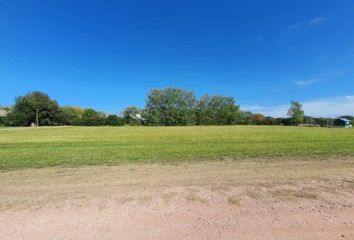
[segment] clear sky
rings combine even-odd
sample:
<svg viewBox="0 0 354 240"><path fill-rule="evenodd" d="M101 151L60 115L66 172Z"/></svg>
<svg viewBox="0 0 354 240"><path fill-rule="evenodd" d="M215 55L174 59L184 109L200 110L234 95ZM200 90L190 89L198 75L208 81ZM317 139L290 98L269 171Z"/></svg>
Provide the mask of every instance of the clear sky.
<svg viewBox="0 0 354 240"><path fill-rule="evenodd" d="M24 1L14 0L0 0L0 105L12 105L15 97L34 90L44 91L61 104L95 108L102 111L117 113L129 105L144 106L147 92L152 88L179 87L192 90L198 97L205 93L234 96L242 108L276 116L285 116L290 100L298 100L304 103L305 112L309 115L335 116L343 113L354 114L354 0L258 0L236 1L180 0L176 1L150 0L141 1L39 0Z"/></svg>

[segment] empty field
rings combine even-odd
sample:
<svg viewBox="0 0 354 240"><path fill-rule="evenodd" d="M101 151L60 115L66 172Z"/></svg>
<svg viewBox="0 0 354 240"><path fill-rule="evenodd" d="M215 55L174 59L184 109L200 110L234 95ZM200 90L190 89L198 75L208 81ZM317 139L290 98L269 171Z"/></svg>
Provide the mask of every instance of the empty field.
<svg viewBox="0 0 354 240"><path fill-rule="evenodd" d="M353 239L354 235L354 139L354 130L317 128L248 126L231 126L227 127L67 127L35 128L0 128L0 223L0 234L5 239L201 239L284 239L302 240Z"/></svg>
<svg viewBox="0 0 354 240"><path fill-rule="evenodd" d="M294 156L313 156L354 155L354 131L349 129L337 129L266 126L222 126L218 127L73 127L31 128L0 128L0 169L5 170L11 169L61 166L100 165L98 164L112 165L135 162L155 163L166 162L171 163L185 161L228 159L239 159L259 157Z"/></svg>

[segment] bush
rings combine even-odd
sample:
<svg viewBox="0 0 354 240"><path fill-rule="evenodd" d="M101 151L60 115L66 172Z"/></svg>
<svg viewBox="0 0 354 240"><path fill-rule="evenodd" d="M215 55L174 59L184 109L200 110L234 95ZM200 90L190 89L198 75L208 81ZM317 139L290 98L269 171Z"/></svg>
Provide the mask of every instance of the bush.
<svg viewBox="0 0 354 240"><path fill-rule="evenodd" d="M7 125L6 122L6 117L0 116L0 126L4 126Z"/></svg>
<svg viewBox="0 0 354 240"><path fill-rule="evenodd" d="M82 117L80 121L80 125L87 126L100 126L105 125L106 121L106 117L104 113L98 112L93 109L89 108L90 109L85 109L82 114Z"/></svg>
<svg viewBox="0 0 354 240"><path fill-rule="evenodd" d="M123 126L125 122L125 119L116 115L109 115L106 120L106 124L110 126Z"/></svg>
<svg viewBox="0 0 354 240"><path fill-rule="evenodd" d="M79 107L73 107L67 106L61 108L62 112L62 124L65 125L79 125L83 112L83 110Z"/></svg>

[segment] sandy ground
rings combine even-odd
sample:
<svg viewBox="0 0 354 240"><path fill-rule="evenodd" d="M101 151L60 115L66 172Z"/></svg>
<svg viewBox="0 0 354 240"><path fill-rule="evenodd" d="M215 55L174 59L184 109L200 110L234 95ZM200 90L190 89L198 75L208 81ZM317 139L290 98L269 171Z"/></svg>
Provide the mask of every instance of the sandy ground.
<svg viewBox="0 0 354 240"><path fill-rule="evenodd" d="M253 160L212 162L172 165L139 165L37 169L0 172L0 239L175 239L282 239L286 240L299 239L354 239L354 157L338 158L322 159L257 159Z"/></svg>

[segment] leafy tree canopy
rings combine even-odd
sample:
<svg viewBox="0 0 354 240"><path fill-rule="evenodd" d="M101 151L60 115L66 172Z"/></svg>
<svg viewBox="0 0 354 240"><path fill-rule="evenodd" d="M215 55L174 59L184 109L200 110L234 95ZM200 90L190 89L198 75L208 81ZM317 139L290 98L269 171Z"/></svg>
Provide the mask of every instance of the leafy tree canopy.
<svg viewBox="0 0 354 240"><path fill-rule="evenodd" d="M105 125L105 121L106 117L104 113L93 110L95 109L88 108L83 111L81 121L80 119L80 124L86 126L96 126Z"/></svg>
<svg viewBox="0 0 354 240"><path fill-rule="evenodd" d="M288 111L287 115L289 116L292 123L292 124L297 125L301 123L303 123L305 116L304 112L302 109L302 104L298 102L292 101L291 104L290 108Z"/></svg>
<svg viewBox="0 0 354 240"><path fill-rule="evenodd" d="M191 125L195 124L195 111L196 99L193 92L177 88L167 88L163 89L154 89L149 92L147 100L146 107L145 115L149 123L153 125L175 126L176 125Z"/></svg>
<svg viewBox="0 0 354 240"><path fill-rule="evenodd" d="M201 97L196 106L196 111L197 121L198 125L229 125L237 123L240 120L241 114L239 107L236 103L233 97L221 96L223 95L210 96L206 94Z"/></svg>
<svg viewBox="0 0 354 240"><path fill-rule="evenodd" d="M116 115L109 115L106 120L106 124L110 126L123 126L125 123L125 119Z"/></svg>
<svg viewBox="0 0 354 240"><path fill-rule="evenodd" d="M79 125L83 113L83 109L79 107L78 107L64 106L66 107L61 107L62 113L62 123L65 125Z"/></svg>
<svg viewBox="0 0 354 240"><path fill-rule="evenodd" d="M10 124L17 126L29 126L33 123L36 123L38 113L38 120L39 125L59 125L61 121L61 110L57 102L51 99L47 94L41 92L35 91L37 92L31 92L23 96L17 97L15 100L15 104L12 109L8 117Z"/></svg>

